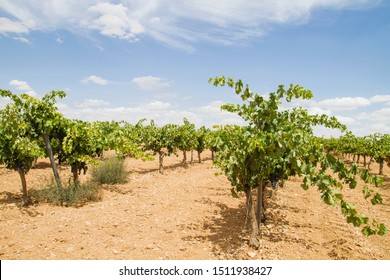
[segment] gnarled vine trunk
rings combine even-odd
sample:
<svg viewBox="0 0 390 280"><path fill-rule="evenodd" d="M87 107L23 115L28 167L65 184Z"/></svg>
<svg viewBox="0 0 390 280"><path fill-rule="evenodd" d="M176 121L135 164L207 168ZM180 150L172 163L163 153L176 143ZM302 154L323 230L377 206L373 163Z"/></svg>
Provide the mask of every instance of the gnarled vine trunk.
<svg viewBox="0 0 390 280"><path fill-rule="evenodd" d="M22 185L23 198L23 202L24 206L28 205L28 201L27 186L25 175L25 170L23 168L19 168L18 171L19 174L21 179Z"/></svg>
<svg viewBox="0 0 390 280"><path fill-rule="evenodd" d="M258 247L259 245L258 236L259 232L259 228L256 216L254 202L253 204L252 192L251 188L249 186L245 186L246 201L247 217L247 222L249 218L250 234L249 245L252 247Z"/></svg>
<svg viewBox="0 0 390 280"><path fill-rule="evenodd" d="M379 164L379 175L383 175L384 161L381 161Z"/></svg>
<svg viewBox="0 0 390 280"><path fill-rule="evenodd" d="M52 168L54 174L55 180L59 189L62 189L62 184L59 175L57 167L55 163L55 162L52 150L49 139L48 135L45 133L44 132L43 137L44 139L47 152L47 153L49 157Z"/></svg>
<svg viewBox="0 0 390 280"><path fill-rule="evenodd" d="M258 237L261 227L261 223L265 221L264 210L264 198L265 188L268 182L264 181L261 181L257 189L256 208L253 201L252 190L249 186L245 186L244 188L246 196L247 220L248 221L249 219L250 233L249 246L257 248L259 245Z"/></svg>
<svg viewBox="0 0 390 280"><path fill-rule="evenodd" d="M185 150L183 150L183 159L182 163L183 167L187 168L188 167L187 162L187 155Z"/></svg>
<svg viewBox="0 0 390 280"><path fill-rule="evenodd" d="M71 171L73 175L74 189L75 187L75 189L79 187L79 181L78 177L79 173L78 167L78 163L74 163L74 165L73 163L71 167Z"/></svg>
<svg viewBox="0 0 390 280"><path fill-rule="evenodd" d="M159 153L159 173L161 174L165 173L164 172L163 164L164 152L160 150Z"/></svg>
<svg viewBox="0 0 390 280"><path fill-rule="evenodd" d="M260 229L261 223L265 221L264 212L264 197L265 189L267 182L265 181L261 181L259 186L257 189L257 200L256 215L258 226L259 230Z"/></svg>

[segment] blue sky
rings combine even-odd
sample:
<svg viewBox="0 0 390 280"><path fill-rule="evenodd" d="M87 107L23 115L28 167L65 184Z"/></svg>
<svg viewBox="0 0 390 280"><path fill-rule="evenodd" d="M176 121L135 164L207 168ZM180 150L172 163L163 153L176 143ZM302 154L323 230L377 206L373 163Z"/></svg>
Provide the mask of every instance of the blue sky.
<svg viewBox="0 0 390 280"><path fill-rule="evenodd" d="M58 107L66 117L87 120L125 120L134 124L141 118L154 119L158 124L181 123L184 116L199 126L243 122L236 116L219 110L221 104L241 101L228 89L215 88L207 82L208 78L221 75L242 79L253 91L263 94L276 90L279 84L299 84L313 91L314 99L304 102L298 101L283 107L303 106L313 113L335 115L357 135L366 135L377 132L390 134L390 1L368 0L276 0L272 1L218 0L179 1L175 0L122 0L110 1L88 0L48 0L44 1L0 0L0 88L17 93L25 92L40 97L50 90L65 90L68 97L58 101ZM339 134L319 128L315 131L320 135ZM0 108L4 107L8 100L0 99Z"/></svg>

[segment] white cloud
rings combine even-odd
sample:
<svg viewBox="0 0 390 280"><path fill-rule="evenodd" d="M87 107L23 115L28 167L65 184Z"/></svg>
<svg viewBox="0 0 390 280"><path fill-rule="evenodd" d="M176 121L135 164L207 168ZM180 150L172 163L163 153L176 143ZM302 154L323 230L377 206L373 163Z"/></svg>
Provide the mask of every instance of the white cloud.
<svg viewBox="0 0 390 280"><path fill-rule="evenodd" d="M371 105L371 103L369 99L361 97L343 97L341 98L335 98L323 100L318 102L317 104L323 108L330 109L335 111L342 110L352 110L356 109L360 107L363 107Z"/></svg>
<svg viewBox="0 0 390 280"><path fill-rule="evenodd" d="M140 89L150 91L154 91L159 90L163 88L168 87L170 86L170 82L165 79L159 77L149 76L145 76L141 77L137 77L132 80L132 82L136 84Z"/></svg>
<svg viewBox="0 0 390 280"><path fill-rule="evenodd" d="M46 31L51 30L66 30L83 35L88 34L87 30L96 30L105 36L134 41L138 40L141 36L148 36L158 41L173 47L183 49L190 52L194 51L193 44L200 41L208 41L220 44L242 43L245 39L257 38L265 35L273 24L300 24L308 22L313 11L320 9L333 9L362 8L374 5L380 2L379 0L297 0L293 1L287 0L260 1L246 0L221 0L217 1L203 0L172 0L168 1L158 0L118 0L114 1L102 0L48 0L44 1L2 0L2 11L11 17L0 17L0 33L27 33L32 30Z"/></svg>
<svg viewBox="0 0 390 280"><path fill-rule="evenodd" d="M376 122L374 123L370 122L366 122L368 123L364 123L358 127L353 128L352 131L355 135L360 136L365 136L376 133L389 134L390 132L390 125L389 127L388 123L382 122Z"/></svg>
<svg viewBox="0 0 390 280"><path fill-rule="evenodd" d="M373 103L385 103L389 105L390 103L390 95L376 95L372 97L371 96L370 101Z"/></svg>
<svg viewBox="0 0 390 280"><path fill-rule="evenodd" d="M144 117L148 120L155 120L158 125L163 125L170 123L182 124L184 117L197 125L203 125L203 120L195 112L172 108L171 104L158 101L154 101L135 106L108 107L103 100L87 100L80 106L72 107L62 103L58 107L60 111L68 118L74 118L89 121L99 120L102 121L107 121L115 120L117 121L124 120L134 124Z"/></svg>
<svg viewBox="0 0 390 280"><path fill-rule="evenodd" d="M222 104L223 105L227 103L223 101L212 101L214 102L210 102L208 105L202 106L200 107L200 111L206 113L216 114L220 114L226 111L222 111L221 108Z"/></svg>
<svg viewBox="0 0 390 280"><path fill-rule="evenodd" d="M126 106L112 107L107 101L91 99L84 101L80 106L70 106L64 103L59 103L58 107L65 117L74 119L74 118L88 121L101 120L99 121L124 120L133 123L137 123L140 119L145 118L149 121L153 119L159 125L164 125L169 123L176 124L183 124L183 118L186 118L198 127L203 125L211 127L216 124L232 124L245 125L244 121L235 114L219 110L219 106L224 103L220 101L212 102L202 107L192 108L179 108L169 103L156 100L132 106Z"/></svg>
<svg viewBox="0 0 390 280"><path fill-rule="evenodd" d="M153 17L150 21L150 23L155 24L159 24L161 21L160 17Z"/></svg>
<svg viewBox="0 0 390 280"><path fill-rule="evenodd" d="M355 134L359 136L363 136L371 134L378 132L383 133L390 133L390 107L386 107L370 112L361 112L349 117L345 117L347 121L350 117L351 121L350 123L346 122L345 123L351 131ZM345 119L338 119L341 121L345 120Z"/></svg>
<svg viewBox="0 0 390 280"><path fill-rule="evenodd" d="M137 19L131 17L128 8L121 4L113 4L105 2L103 3L99 3L89 8L88 11L98 15L98 18L92 21L92 23L88 23L89 27L99 30L102 35L113 37L117 37L123 39L136 40L136 35L144 32L144 29L141 24Z"/></svg>
<svg viewBox="0 0 390 280"><path fill-rule="evenodd" d="M104 100L96 99L86 99L84 102L77 106L77 107L84 108L88 108L92 107L93 108L109 106L110 104L110 103Z"/></svg>
<svg viewBox="0 0 390 280"><path fill-rule="evenodd" d="M357 123L357 120L354 118L348 116L336 115L336 118L343 124L349 126Z"/></svg>
<svg viewBox="0 0 390 280"><path fill-rule="evenodd" d="M107 85L108 83L108 81L100 77L95 75L92 75L82 80L82 83L87 84L90 82L101 85Z"/></svg>
<svg viewBox="0 0 390 280"><path fill-rule="evenodd" d="M80 30L81 21L86 18L87 12L87 8L95 3L97 0L87 0L83 1L75 0L50 0L40 1L34 0L30 1L20 0L1 0L1 7L2 11L9 14L11 18L15 18L20 24L26 28L22 29L20 26L21 31L13 31L18 33L22 32L26 33L32 30L46 31L59 30L68 30L76 33L83 30Z"/></svg>
<svg viewBox="0 0 390 280"><path fill-rule="evenodd" d="M370 113L365 113L359 114L359 118L364 119L366 119L375 122L381 122L385 121L388 125L390 129L390 107L386 107L388 108L382 108Z"/></svg>
<svg viewBox="0 0 390 280"><path fill-rule="evenodd" d="M64 111L69 110L69 106L65 103L61 102L57 102L59 103L56 103L57 108L61 111Z"/></svg>
<svg viewBox="0 0 390 280"><path fill-rule="evenodd" d="M374 114L384 118L389 119L389 125L390 123L390 107L386 107L388 108L383 108L378 110L372 113Z"/></svg>
<svg viewBox="0 0 390 280"><path fill-rule="evenodd" d="M308 107L307 109L309 114L312 115L316 115L316 114L320 115L324 114L328 115L332 115L332 111L328 109L324 109L319 107L314 106L312 107Z"/></svg>
<svg viewBox="0 0 390 280"><path fill-rule="evenodd" d="M369 98L359 97L350 97L334 98L317 101L313 99L309 100L305 100L297 99L299 100L294 100L290 103L284 103L283 108L299 107L307 108L310 114L323 114L332 115L333 111L345 111L354 110L359 108L371 106L380 103L386 105L390 105L390 95L376 95Z"/></svg>
<svg viewBox="0 0 390 280"><path fill-rule="evenodd" d="M178 97L178 94L176 93L156 93L152 95L154 96L153 97L157 99L174 99Z"/></svg>
<svg viewBox="0 0 390 280"><path fill-rule="evenodd" d="M171 105L170 103L166 103L159 101L154 101L144 106L143 108L147 110L153 111L157 111L166 110L171 107Z"/></svg>
<svg viewBox="0 0 390 280"><path fill-rule="evenodd" d="M22 23L23 22L13 21L4 17L0 17L0 34L11 33L27 33L29 32L29 28Z"/></svg>
<svg viewBox="0 0 390 280"><path fill-rule="evenodd" d="M20 37L14 37L14 39L23 43L30 44L31 44L31 41L28 39L24 37L18 36Z"/></svg>
<svg viewBox="0 0 390 280"><path fill-rule="evenodd" d="M319 101L313 99L309 100L295 100L290 103L283 103L282 109L286 109L294 107L300 106L308 110L309 114L325 114L329 116L335 116L339 121L347 126L355 135L362 136L371 134L377 132L386 133L390 133L390 107L387 106L390 105L390 95L377 95L365 98L361 97L348 97L327 99ZM317 135L331 136L338 137L340 134L339 130L330 129L320 126L314 127L314 133Z"/></svg>
<svg viewBox="0 0 390 280"><path fill-rule="evenodd" d="M9 85L13 86L18 90L23 92L24 93L28 94L28 95L36 97L37 96L36 92L32 89L28 83L24 81L20 81L15 79L16 80L11 80L9 83Z"/></svg>
<svg viewBox="0 0 390 280"><path fill-rule="evenodd" d="M236 114L221 110L221 106L227 102L219 101L213 101L206 105L198 108L195 111L201 114L203 114L205 120L207 120L207 124L210 126L217 124L217 125L226 124L230 124L245 125L245 121L239 116Z"/></svg>
<svg viewBox="0 0 390 280"><path fill-rule="evenodd" d="M313 126L313 131L314 135L321 137L328 137L326 138L333 137L338 137L342 135L341 131L337 129L332 129L322 126L315 126L314 128Z"/></svg>

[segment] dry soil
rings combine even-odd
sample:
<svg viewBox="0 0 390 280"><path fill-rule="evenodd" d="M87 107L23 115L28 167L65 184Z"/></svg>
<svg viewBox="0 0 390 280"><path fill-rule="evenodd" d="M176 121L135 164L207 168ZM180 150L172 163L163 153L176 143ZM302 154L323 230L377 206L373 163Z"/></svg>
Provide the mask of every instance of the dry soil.
<svg viewBox="0 0 390 280"><path fill-rule="evenodd" d="M360 230L347 223L339 208L328 206L321 201L318 191L314 187L305 192L300 186L301 182L297 177L286 181L284 187L275 192L268 191L266 215L267 219L261 228L261 244L259 250L248 247L248 236L245 230L245 198L233 198L230 193L230 185L225 176L214 176L218 170L212 165L210 153L203 153L203 162L190 164L186 169L180 165L181 157L172 156L165 158L165 175L158 174L158 160L144 162L140 160L126 159L126 166L130 171L129 182L123 185L108 186L104 187L102 200L79 207L62 207L43 203L25 207L21 205L20 179L17 173L0 166L0 259L72 260L79 259L105 260L110 259L133 260L163 260L176 259L181 260L280 259L297 260L355 259L390 260L390 233L384 236L363 236ZM373 206L362 197L362 184L355 190L344 189L345 195L366 215L384 223L390 228L390 168L385 166L385 183L379 190L383 197L383 205ZM47 160L40 159L37 166L27 174L28 188L38 188L52 176ZM60 168L61 177L70 177L70 167L64 166ZM378 166L373 164L372 172L378 172ZM87 180L88 173L82 179Z"/></svg>

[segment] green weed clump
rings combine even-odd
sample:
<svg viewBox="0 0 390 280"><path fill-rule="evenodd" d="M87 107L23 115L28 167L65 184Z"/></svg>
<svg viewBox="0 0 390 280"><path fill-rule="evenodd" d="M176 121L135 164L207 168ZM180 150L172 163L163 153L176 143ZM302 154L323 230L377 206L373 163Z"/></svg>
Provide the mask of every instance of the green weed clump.
<svg viewBox="0 0 390 280"><path fill-rule="evenodd" d="M67 206L73 206L77 207L82 206L89 202L101 201L102 197L102 190L100 185L95 182L89 181L84 183L80 183L76 188L73 184L69 184L61 189L57 186L54 180L53 180L45 186L39 189L31 189L29 192L29 196L32 201L36 203L44 202L56 205Z"/></svg>
<svg viewBox="0 0 390 280"><path fill-rule="evenodd" d="M106 159L101 162L93 167L91 171L91 177L92 181L101 184L123 184L127 182L129 173L126 169L124 164L124 160L116 157L111 157L113 158Z"/></svg>

